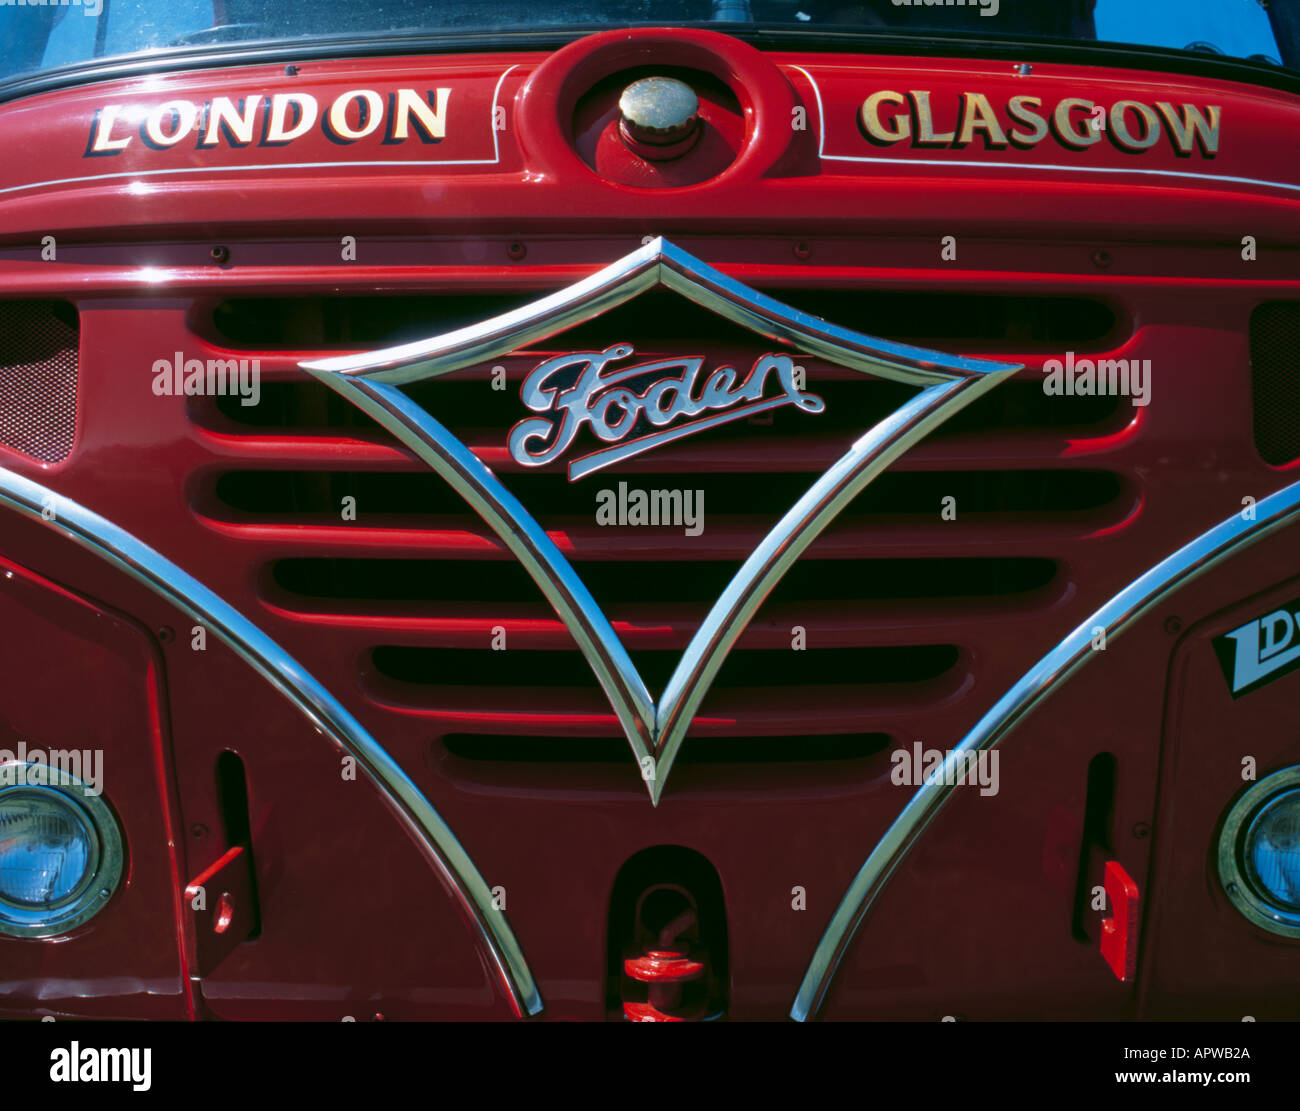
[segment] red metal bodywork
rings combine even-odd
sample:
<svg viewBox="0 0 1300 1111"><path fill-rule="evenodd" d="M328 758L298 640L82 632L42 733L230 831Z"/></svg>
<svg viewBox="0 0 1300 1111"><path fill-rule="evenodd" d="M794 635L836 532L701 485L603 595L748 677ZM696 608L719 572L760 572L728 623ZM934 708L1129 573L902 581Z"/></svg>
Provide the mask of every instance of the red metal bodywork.
<svg viewBox="0 0 1300 1111"><path fill-rule="evenodd" d="M906 797L890 780L888 752L844 763L715 763L680 767L659 808L651 809L631 763L476 763L445 747L447 734L617 737L616 721L593 681L558 688L406 687L372 668L375 644L476 650L503 624L513 650L551 652L572 642L541 599L489 609L308 604L277 591L265 572L273 559L323 557L506 561L510 556L470 514L432 519L240 514L218 503L210 484L227 471L419 472L422 466L388 439L362 432L258 430L149 392L154 359L227 352L207 322L227 297L544 291L578 279L659 234L757 288L1070 296L1105 302L1118 322L1090 353L1153 360L1153 401L1086 433L1038 429L933 438L896 465L904 473L1107 470L1123 485L1105 506L1061 514L879 515L834 526L809 559L1037 557L1058 562L1052 582L1028 596L764 609L739 647L783 649L796 622L818 648L957 644L958 664L910 688L864 681L797 697L784 690L721 688L706 700L687 746L722 738L875 732L950 749L1013 682L1095 608L1179 545L1300 475L1262 463L1252 442L1248 319L1259 302L1300 298L1300 103L1291 95L1225 81L1037 62L1025 77L1009 62L762 52L722 36L666 31L582 40L558 53L358 59L169 74L43 93L0 106L0 297L66 298L80 310L81 351L77 445L67 463L45 466L0 447L0 461L132 531L249 615L332 690L417 780L492 884L507 890L509 917L554 1020L606 1017L608 898L620 866L647 846L686 845L713 863L728 904L731 1019L783 1019L831 911ZM281 697L214 639L196 653L181 615L44 525L0 511L4 664L2 725L51 747L103 736L109 800L125 824L131 870L114 904L71 937L51 943L0 937L0 1015L497 1020L513 1013L452 902L369 786L340 780L338 757ZM1208 641L1294 593L1300 538L1293 527L1233 558L1119 640L1004 742L1001 794L958 793L899 871L849 951L825 1014L830 1018L1297 1017L1300 949L1242 920L1212 881L1214 831L1249 754L1263 770L1298 761L1297 675L1233 703L1215 669ZM1222 105L1221 147L1213 159L1157 146L1138 158L1113 146L877 150L854 122L864 94L879 89L928 90L941 128L963 91ZM347 89L452 88L443 141L336 145L315 131L288 148L151 149L139 140L115 156L85 157L97 107L309 91L324 104ZM743 90L730 117L737 158L705 181L619 184L582 160L610 119L608 103L574 107L586 88L634 66L700 67ZM1143 896L1136 980L1123 983L1070 928L1089 759L1116 754L1115 858ZM261 932L200 975L179 892L224 856L213 767L232 748L246 766ZM596 528L589 517L542 518L567 556L597 562L740 561L771 522L719 510L700 540ZM821 471L842 448L811 433L779 456L703 437L625 464L610 481L647 473ZM610 612L631 650L683 649L701 607L631 600ZM1059 352L1033 343L927 344L1024 364L1028 382ZM304 379L297 362L322 351L259 349L264 383ZM662 352L742 359L746 352L665 328ZM518 470L499 439L473 444L503 476ZM537 358L505 360L515 382ZM41 260L41 237L56 238L57 261ZM356 261L341 260L341 237L356 237ZM1260 244L1257 261L1242 261L1242 236ZM956 237L957 260L941 259L942 236Z"/></svg>

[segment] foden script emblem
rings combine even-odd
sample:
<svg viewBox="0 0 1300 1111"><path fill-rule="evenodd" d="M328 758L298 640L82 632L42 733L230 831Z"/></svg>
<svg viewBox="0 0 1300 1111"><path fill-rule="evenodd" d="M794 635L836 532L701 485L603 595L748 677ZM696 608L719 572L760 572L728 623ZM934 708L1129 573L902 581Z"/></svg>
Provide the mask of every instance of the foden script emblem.
<svg viewBox="0 0 1300 1111"><path fill-rule="evenodd" d="M568 464L570 482L609 465L689 435L790 404L812 414L825 411L823 399L801 390L802 371L788 355L766 354L757 359L747 376L738 384L734 367L722 366L702 376L703 358L691 357L615 366L635 353L631 344L621 343L599 352L574 353L546 360L526 377L520 397L531 411L551 415L526 419L514 426L508 439L511 456L523 466L541 466L561 457L585 424L599 440L613 445ZM557 377L577 367L577 377L569 387L556 386ZM622 384L649 376L654 380L640 392ZM655 431L627 439L644 419Z"/></svg>
<svg viewBox="0 0 1300 1111"><path fill-rule="evenodd" d="M963 358L881 340L832 324L750 289L660 238L589 277L528 305L467 328L379 352L304 362L303 367L378 421L458 491L529 573L573 636L610 701L656 806L695 714L726 656L767 595L822 531L877 475L951 416L1021 368L1017 365ZM694 356L647 365L619 364L635 355L629 344L559 357L578 373L562 387L547 385L560 368L554 358L534 369L525 384L523 400L534 413L513 428L509 444L513 457L536 466L561 457L583 425L608 446L570 463L570 480L678 436L754 413L756 406L793 405L813 414L825 406L796 381L794 355L807 356L918 388L917 394L861 435L775 525L737 571L689 643L659 700L654 700L610 623L557 545L485 464L431 414L412 402L399 387L483 364L548 338L656 288L666 288L763 337L777 350L760 358L743 378L730 366L706 371ZM623 369L651 376L650 387L634 392L619 385ZM625 440L642 415L653 431Z"/></svg>

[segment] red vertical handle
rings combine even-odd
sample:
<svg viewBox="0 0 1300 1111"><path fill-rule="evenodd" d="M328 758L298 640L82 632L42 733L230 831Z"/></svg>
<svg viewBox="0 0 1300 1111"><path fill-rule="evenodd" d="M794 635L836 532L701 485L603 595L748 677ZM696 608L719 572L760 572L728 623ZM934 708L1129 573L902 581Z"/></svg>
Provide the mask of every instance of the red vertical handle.
<svg viewBox="0 0 1300 1111"><path fill-rule="evenodd" d="M1115 860L1106 861L1104 873L1104 888L1111 911L1110 916L1103 919L1101 928L1100 951L1117 978L1124 982L1132 982L1136 969L1140 894L1137 884Z"/></svg>

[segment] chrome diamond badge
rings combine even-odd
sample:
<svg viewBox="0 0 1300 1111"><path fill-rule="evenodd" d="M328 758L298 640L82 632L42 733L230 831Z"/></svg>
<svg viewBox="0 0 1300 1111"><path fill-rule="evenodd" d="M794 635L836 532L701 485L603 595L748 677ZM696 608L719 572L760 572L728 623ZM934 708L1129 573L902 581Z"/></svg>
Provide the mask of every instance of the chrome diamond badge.
<svg viewBox="0 0 1300 1111"><path fill-rule="evenodd" d="M633 751L653 803L658 804L680 745L725 657L768 594L820 533L877 475L947 419L1016 371L1019 365L963 358L880 340L824 321L750 289L660 238L587 278L529 305L467 328L370 354L304 362L301 366L376 419L458 491L528 571L577 642L608 698ZM510 449L516 460L537 466L561 457L585 424L606 447L570 463L570 480L680 436L784 404L819 413L825 405L797 382L792 354L810 356L867 374L918 387L920 392L862 435L781 518L733 577L691 640L659 700L652 698L615 631L574 570L541 526L483 463L433 416L412 402L399 387L488 362L566 330L656 288L666 288L763 337L780 350L762 356L743 376L732 366L707 370L694 358L635 365L629 343L548 360L530 372L522 398L536 416L524 418L510 433ZM622 370L659 376L641 393L615 393ZM562 362L579 368L577 380L562 389L547 384ZM654 431L628 440L638 422L626 416L644 416Z"/></svg>

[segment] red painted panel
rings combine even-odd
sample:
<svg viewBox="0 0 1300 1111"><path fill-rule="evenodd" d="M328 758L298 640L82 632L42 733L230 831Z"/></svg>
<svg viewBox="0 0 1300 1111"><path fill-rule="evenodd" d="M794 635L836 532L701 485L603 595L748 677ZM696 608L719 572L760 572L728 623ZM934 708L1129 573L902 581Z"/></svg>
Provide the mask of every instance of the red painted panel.
<svg viewBox="0 0 1300 1111"><path fill-rule="evenodd" d="M1189 626L1171 668L1168 704L1167 748L1162 778L1154 885L1151 889L1142 966L1146 1017L1161 1019L1292 1020L1300 1016L1300 956L1297 942L1268 932L1246 920L1227 899L1218 876L1218 833L1231 803L1249 786L1274 771L1300 763L1300 673L1285 674L1234 701L1214 653L1211 640L1275 609L1300 593L1300 578L1252 574L1243 570L1236 596L1204 619ZM1273 542L1286 559L1282 574L1295 571L1300 542L1293 527Z"/></svg>
<svg viewBox="0 0 1300 1111"><path fill-rule="evenodd" d="M182 1018L193 1014L180 936L175 826L166 801L171 792L169 745L157 713L157 691L162 682L157 651L150 637L135 623L0 556L0 749L13 753L24 743L28 750L88 750L102 769L101 796L119 820L126 853L121 886L108 904L69 936L56 939L0 938L0 1011L11 1017Z"/></svg>

